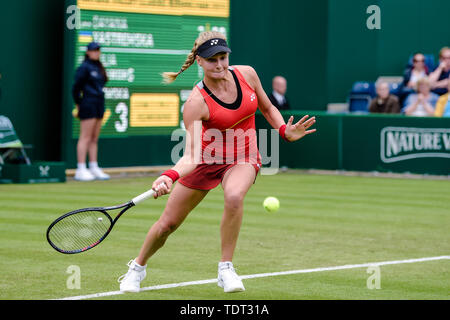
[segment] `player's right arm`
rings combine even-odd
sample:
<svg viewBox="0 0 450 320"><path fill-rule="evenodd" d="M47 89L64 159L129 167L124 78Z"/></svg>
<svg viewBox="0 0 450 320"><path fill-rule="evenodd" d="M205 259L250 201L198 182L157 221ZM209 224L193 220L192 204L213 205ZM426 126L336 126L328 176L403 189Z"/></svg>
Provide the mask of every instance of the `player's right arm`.
<svg viewBox="0 0 450 320"><path fill-rule="evenodd" d="M197 167L201 158L202 128L202 121L208 120L209 116L209 110L201 94L195 87L190 96L184 105L183 115L183 119L186 130L186 144L183 155L172 169L177 172L180 178L189 174ZM154 181L152 188L158 192L155 194L155 198L170 192L173 182L171 178L165 175L162 175Z"/></svg>

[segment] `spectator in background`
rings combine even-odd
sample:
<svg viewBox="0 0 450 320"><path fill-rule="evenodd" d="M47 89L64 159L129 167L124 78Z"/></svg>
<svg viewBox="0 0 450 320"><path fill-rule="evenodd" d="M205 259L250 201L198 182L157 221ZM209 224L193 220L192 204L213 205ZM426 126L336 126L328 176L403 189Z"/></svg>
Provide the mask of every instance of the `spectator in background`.
<svg viewBox="0 0 450 320"><path fill-rule="evenodd" d="M400 113L400 105L398 99L395 95L390 94L390 90L388 82L381 81L376 83L376 89L377 95L371 102L369 108L369 113Z"/></svg>
<svg viewBox="0 0 450 320"><path fill-rule="evenodd" d="M414 89L418 80L424 77L427 77L430 72L429 72L428 68L425 64L425 56L421 53L416 53L413 57L413 63L412 67L409 67L405 70L404 75L403 84L404 88Z"/></svg>
<svg viewBox="0 0 450 320"><path fill-rule="evenodd" d="M438 117L450 117L450 81L448 81L448 91L445 95L440 96L436 104L435 113L434 115Z"/></svg>
<svg viewBox="0 0 450 320"><path fill-rule="evenodd" d="M425 62L425 56L421 53L414 53L412 61L412 66L409 62L404 72L402 86L401 84L401 89L399 95L399 101L400 105L404 105L404 102L409 94L415 93L415 89L417 81L421 78L428 76L431 71L428 67Z"/></svg>
<svg viewBox="0 0 450 320"><path fill-rule="evenodd" d="M105 109L105 102L103 88L108 79L105 68L100 61L100 44L93 42L87 46L84 62L76 69L75 79L72 90L72 95L78 111L76 117L80 119L80 135L77 145L77 169L75 175L75 180L84 181L90 181L95 179L106 180L111 178L99 168L97 163L98 141ZM89 169L86 165L86 157L89 153Z"/></svg>
<svg viewBox="0 0 450 320"><path fill-rule="evenodd" d="M440 50L439 57L439 66L431 73L429 77L431 84L432 91L440 95L447 93L447 91L450 73L450 47L445 47Z"/></svg>
<svg viewBox="0 0 450 320"><path fill-rule="evenodd" d="M285 96L285 94L287 90L287 81L284 77L280 76L277 76L273 78L272 83L272 87L273 91L272 92L269 96L269 98L272 104L280 110L289 110L290 108L289 102Z"/></svg>
<svg viewBox="0 0 450 320"><path fill-rule="evenodd" d="M416 116L430 116L434 115L435 110L435 106L439 96L431 91L430 82L428 78L422 78L417 81L416 87L417 93L411 94L408 97L405 102L405 106L402 111L407 115Z"/></svg>

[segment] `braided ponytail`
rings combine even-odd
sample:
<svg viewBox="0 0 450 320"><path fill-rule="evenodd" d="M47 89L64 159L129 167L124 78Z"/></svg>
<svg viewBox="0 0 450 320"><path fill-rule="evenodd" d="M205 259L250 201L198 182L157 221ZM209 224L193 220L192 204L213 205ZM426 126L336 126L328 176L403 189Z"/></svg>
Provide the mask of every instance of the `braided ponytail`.
<svg viewBox="0 0 450 320"><path fill-rule="evenodd" d="M214 31L205 31L207 32L202 32L199 36L195 41L194 45L191 51L188 55L184 63L181 68L179 72L163 72L162 75L164 84L169 84L175 81L178 76L187 69L195 62L197 53L197 49L205 42L211 39L217 38L221 38L225 40L227 39L222 33Z"/></svg>
<svg viewBox="0 0 450 320"><path fill-rule="evenodd" d="M162 74L164 83L169 84L176 80L177 76L187 69L193 64L194 64L196 55L196 47L194 44L194 47L181 68L180 71L176 72L163 72Z"/></svg>

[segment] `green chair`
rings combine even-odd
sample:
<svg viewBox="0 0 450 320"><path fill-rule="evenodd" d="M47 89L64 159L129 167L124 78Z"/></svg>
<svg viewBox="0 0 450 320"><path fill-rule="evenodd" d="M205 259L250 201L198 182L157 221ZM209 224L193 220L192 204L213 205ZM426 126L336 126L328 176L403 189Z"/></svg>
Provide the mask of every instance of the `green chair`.
<svg viewBox="0 0 450 320"><path fill-rule="evenodd" d="M11 122L9 118L0 115L0 166L7 162L16 163L25 163L30 166L31 162L24 149L30 146L24 146L18 137Z"/></svg>

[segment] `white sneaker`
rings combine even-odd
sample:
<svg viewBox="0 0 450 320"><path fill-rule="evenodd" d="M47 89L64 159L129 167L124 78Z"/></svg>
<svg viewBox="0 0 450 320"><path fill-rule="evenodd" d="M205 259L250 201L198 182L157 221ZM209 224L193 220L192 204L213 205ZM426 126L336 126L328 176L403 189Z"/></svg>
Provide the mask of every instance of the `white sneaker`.
<svg viewBox="0 0 450 320"><path fill-rule="evenodd" d="M240 278L236 273L231 262L220 262L218 269L218 286L223 288L225 293L237 292L241 291L245 291L244 286Z"/></svg>
<svg viewBox="0 0 450 320"><path fill-rule="evenodd" d="M77 169L75 174L74 179L80 181L91 181L95 180L95 176L87 169Z"/></svg>
<svg viewBox="0 0 450 320"><path fill-rule="evenodd" d="M134 260L130 260L127 265L129 266L128 272L120 277L119 277L118 281L120 284L120 291L125 292L140 292L140 283L146 276L146 269L147 265L143 266L138 265Z"/></svg>
<svg viewBox="0 0 450 320"><path fill-rule="evenodd" d="M99 167L94 167L96 168L89 168L90 173L97 179L102 180L109 180L110 178L110 176L102 171Z"/></svg>

